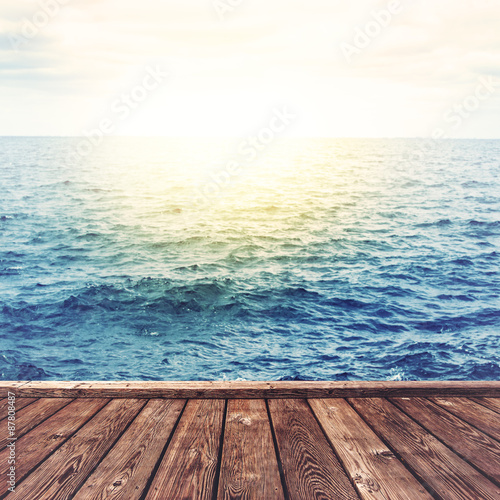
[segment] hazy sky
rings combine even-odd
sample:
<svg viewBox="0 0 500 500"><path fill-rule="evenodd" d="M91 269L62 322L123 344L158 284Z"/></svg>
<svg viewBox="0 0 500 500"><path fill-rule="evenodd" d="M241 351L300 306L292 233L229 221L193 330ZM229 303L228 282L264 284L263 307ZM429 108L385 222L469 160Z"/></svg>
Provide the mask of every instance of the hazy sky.
<svg viewBox="0 0 500 500"><path fill-rule="evenodd" d="M500 0L122 0L0 0L0 135L78 135L100 126L108 133L132 135L244 135L268 123L275 109L286 110L295 117L284 133L294 135L356 137L429 136L434 133L455 137L500 137Z"/></svg>

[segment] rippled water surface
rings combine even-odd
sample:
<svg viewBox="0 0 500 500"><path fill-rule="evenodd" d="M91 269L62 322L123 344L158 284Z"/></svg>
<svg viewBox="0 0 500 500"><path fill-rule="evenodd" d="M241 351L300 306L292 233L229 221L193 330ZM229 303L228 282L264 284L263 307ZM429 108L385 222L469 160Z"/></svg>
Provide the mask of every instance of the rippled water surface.
<svg viewBox="0 0 500 500"><path fill-rule="evenodd" d="M1 138L0 143L0 378L5 379L66 379L70 380L159 379L499 379L500 371L499 345L500 317L499 245L500 241L500 141L338 140L288 140L264 146L253 162L238 147L239 141L225 141L109 138L92 151L82 146L85 158L72 154L82 140L57 138Z"/></svg>

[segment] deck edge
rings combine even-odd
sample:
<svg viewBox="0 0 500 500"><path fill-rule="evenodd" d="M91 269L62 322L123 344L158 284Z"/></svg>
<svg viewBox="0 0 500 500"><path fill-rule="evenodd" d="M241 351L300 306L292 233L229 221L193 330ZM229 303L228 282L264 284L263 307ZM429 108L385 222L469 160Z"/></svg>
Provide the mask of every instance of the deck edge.
<svg viewBox="0 0 500 500"><path fill-rule="evenodd" d="M108 382L100 381L0 381L0 398L6 397L8 392L13 392L17 397L36 398L76 397L83 398L137 398L224 399L323 398L393 397L500 397L500 381L332 381L328 382L316 381L222 381L188 382L179 381L171 382L113 381Z"/></svg>

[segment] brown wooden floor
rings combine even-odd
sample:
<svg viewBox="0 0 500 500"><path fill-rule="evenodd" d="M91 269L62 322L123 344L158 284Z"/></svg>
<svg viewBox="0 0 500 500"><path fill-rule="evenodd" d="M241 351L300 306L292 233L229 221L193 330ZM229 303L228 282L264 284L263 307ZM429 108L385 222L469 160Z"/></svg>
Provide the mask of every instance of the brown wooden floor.
<svg viewBox="0 0 500 500"><path fill-rule="evenodd" d="M64 393L53 385L13 383L10 388L16 395L16 466L17 486L14 493L8 493L6 478L8 464L7 399L0 399L0 498L25 499L194 499L358 499L500 499L500 401L497 383L488 390L465 391L469 396L447 396L445 389L431 391L432 397L414 395L417 386L387 385L396 396L375 397L291 398L286 391L267 399L252 399L256 393L239 392L226 384L226 398L216 398L214 393L201 399L181 398L182 392L169 399L148 397L153 384L145 391L116 398L116 388L93 392L74 385ZM346 396L354 387L345 385Z"/></svg>

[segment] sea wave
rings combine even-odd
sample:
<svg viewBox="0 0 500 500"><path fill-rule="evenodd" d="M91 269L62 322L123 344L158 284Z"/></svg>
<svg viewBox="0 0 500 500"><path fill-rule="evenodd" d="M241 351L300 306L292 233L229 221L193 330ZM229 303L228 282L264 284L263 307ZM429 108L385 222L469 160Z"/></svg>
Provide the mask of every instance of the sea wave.
<svg viewBox="0 0 500 500"><path fill-rule="evenodd" d="M7 168L0 171L0 363L1 379L145 380L258 379L304 380L415 379L498 379L500 362L497 339L500 317L499 245L500 241L498 141L450 141L429 152L427 159L414 166L409 160L415 140L362 141L318 140L285 142L226 186L218 187L217 195L200 201L199 190L211 175L205 167L224 147L208 142L196 149L189 143L150 140L146 157L143 142L114 140L79 165L68 165L57 154L70 139L30 139L26 141L1 138ZM488 168L476 165L478 148ZM55 146L53 156L42 153L49 143Z"/></svg>

